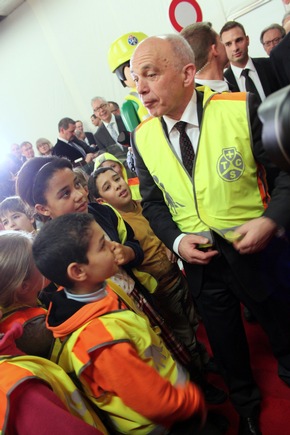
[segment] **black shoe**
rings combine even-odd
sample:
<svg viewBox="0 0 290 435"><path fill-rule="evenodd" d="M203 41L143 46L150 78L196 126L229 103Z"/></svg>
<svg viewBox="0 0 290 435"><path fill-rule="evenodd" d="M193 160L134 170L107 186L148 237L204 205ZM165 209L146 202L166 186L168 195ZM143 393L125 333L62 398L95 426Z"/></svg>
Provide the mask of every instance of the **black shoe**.
<svg viewBox="0 0 290 435"><path fill-rule="evenodd" d="M238 435L262 435L262 432L261 432L259 427L258 416L256 417L240 417L239 430Z"/></svg>
<svg viewBox="0 0 290 435"><path fill-rule="evenodd" d="M245 320L249 323L256 323L257 321L256 317L253 314L246 306L244 306L244 310L243 311Z"/></svg>
<svg viewBox="0 0 290 435"><path fill-rule="evenodd" d="M227 400L228 396L223 390L218 388L212 384L208 383L209 382L204 382L201 386L201 388L203 392L205 397L205 401L209 404L217 405L223 403Z"/></svg>

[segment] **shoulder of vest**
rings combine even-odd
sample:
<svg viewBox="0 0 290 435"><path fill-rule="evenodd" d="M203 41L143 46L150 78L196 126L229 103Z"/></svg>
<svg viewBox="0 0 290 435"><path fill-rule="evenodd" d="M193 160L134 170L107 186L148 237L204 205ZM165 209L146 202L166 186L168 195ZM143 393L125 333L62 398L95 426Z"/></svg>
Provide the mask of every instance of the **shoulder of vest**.
<svg viewBox="0 0 290 435"><path fill-rule="evenodd" d="M152 116L151 116L145 120L136 127L135 131L137 131L143 127L144 127L145 123L146 125L147 123L157 119L158 119L160 118L156 118Z"/></svg>
<svg viewBox="0 0 290 435"><path fill-rule="evenodd" d="M220 100L227 101L225 100L232 101L246 101L247 99L247 93L245 92L221 92L223 93L218 93L213 95L212 99L215 100Z"/></svg>

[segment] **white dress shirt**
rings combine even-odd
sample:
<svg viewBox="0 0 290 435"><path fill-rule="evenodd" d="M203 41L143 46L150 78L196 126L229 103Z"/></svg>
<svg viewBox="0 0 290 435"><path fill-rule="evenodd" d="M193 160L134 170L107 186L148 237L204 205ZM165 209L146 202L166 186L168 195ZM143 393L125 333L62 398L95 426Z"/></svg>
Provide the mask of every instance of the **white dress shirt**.
<svg viewBox="0 0 290 435"><path fill-rule="evenodd" d="M200 132L199 128L197 110L197 97L195 90L190 101L184 111L179 121L183 121L187 123L186 132L192 143L195 152L196 154L199 137ZM174 126L178 121L175 120L166 116L162 116L167 127L170 141L176 153L181 161L181 154L179 142L179 132ZM178 247L181 240L186 234L182 234L176 238L173 245L173 249L176 254L179 255Z"/></svg>
<svg viewBox="0 0 290 435"><path fill-rule="evenodd" d="M249 76L252 80L254 83L262 101L266 98L260 79L258 74L253 63L252 59L249 57L248 61L245 67L243 68L238 67L231 64L231 67L239 88L241 92L245 92L246 91L245 82L245 77L241 75L243 70L245 69L249 69Z"/></svg>

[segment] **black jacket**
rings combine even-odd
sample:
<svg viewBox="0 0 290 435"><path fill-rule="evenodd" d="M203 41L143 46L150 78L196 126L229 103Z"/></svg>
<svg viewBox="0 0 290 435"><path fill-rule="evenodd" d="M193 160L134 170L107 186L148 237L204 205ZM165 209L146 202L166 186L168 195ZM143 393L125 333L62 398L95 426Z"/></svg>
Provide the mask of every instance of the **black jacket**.
<svg viewBox="0 0 290 435"><path fill-rule="evenodd" d="M290 31L282 40L279 44L272 49L270 53L270 60L271 62L279 83L282 88L290 84Z"/></svg>
<svg viewBox="0 0 290 435"><path fill-rule="evenodd" d="M58 139L56 144L53 148L52 154L61 157L65 157L69 159L72 163L76 160L83 157L82 153L65 142ZM75 137L73 140L77 145L83 148L86 154L94 152L94 149L89 146L84 142L79 140Z"/></svg>
<svg viewBox="0 0 290 435"><path fill-rule="evenodd" d="M102 123L94 135L95 141L100 151L108 151L108 146L116 144L115 143L115 141L109 133L107 129L103 123ZM128 131L127 130L122 120L121 116L117 115L115 115L116 122L118 127L119 133L124 132Z"/></svg>
<svg viewBox="0 0 290 435"><path fill-rule="evenodd" d="M252 58L255 67L258 75L265 94L267 96L281 88L280 87L278 81L275 75L269 58ZM231 90L238 92L239 88L231 67L230 67L225 71L224 76L233 87Z"/></svg>

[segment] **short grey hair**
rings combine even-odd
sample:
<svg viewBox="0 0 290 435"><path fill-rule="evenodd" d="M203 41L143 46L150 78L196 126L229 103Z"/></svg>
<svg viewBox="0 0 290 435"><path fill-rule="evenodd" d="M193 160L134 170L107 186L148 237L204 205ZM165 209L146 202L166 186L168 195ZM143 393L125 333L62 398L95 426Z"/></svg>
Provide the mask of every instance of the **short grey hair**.
<svg viewBox="0 0 290 435"><path fill-rule="evenodd" d="M182 36L175 34L163 34L165 35L160 35L152 38L159 38L167 41L170 45L174 54L177 62L173 65L176 69L180 70L186 65L190 63L195 63L195 57L194 53L189 44ZM144 41L148 41L150 38L148 38Z"/></svg>
<svg viewBox="0 0 290 435"><path fill-rule="evenodd" d="M283 27L277 23L273 23L273 24L269 26L262 30L260 37L260 41L263 45L263 37L264 35L267 31L276 29L280 31L282 39L285 36L286 32L284 28L285 27ZM290 13L289 14L290 16Z"/></svg>
<svg viewBox="0 0 290 435"><path fill-rule="evenodd" d="M103 103L107 103L107 100L100 96L95 96L97 97L93 97L91 100L91 106L95 101L99 100L105 102Z"/></svg>

